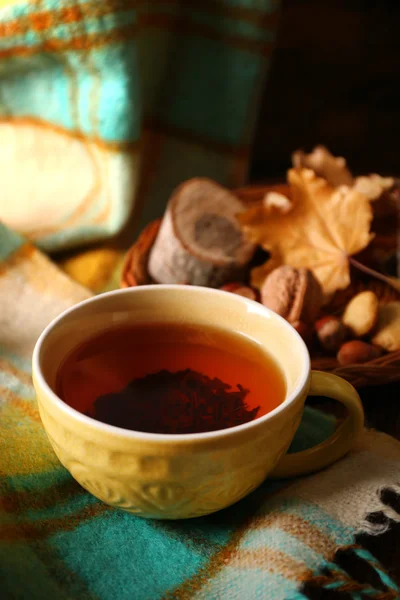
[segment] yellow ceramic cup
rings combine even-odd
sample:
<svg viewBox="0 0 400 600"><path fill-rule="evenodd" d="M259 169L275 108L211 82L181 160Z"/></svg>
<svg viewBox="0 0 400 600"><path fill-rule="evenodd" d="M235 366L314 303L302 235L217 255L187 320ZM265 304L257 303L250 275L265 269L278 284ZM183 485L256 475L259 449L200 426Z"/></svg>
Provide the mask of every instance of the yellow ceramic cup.
<svg viewBox="0 0 400 600"><path fill-rule="evenodd" d="M231 293L188 286L144 286L104 294L85 301L63 313L44 330L35 347L33 359L33 376L42 421L55 452L61 462L81 485L104 502L144 517L170 519L195 517L217 511L236 502L251 492L269 475L283 477L306 474L322 468L336 461L350 449L363 426L364 415L358 394L350 384L335 376L319 372L311 372L309 356L305 344L295 330L283 319L259 304ZM74 347L98 332L118 323L151 321L217 326L240 332L261 343L279 364L286 379L287 393L284 402L268 414L246 424L216 432L178 435L145 433L126 430L99 422L78 412L63 402L54 392L57 371L62 360ZM307 394L333 397L348 408L348 417L330 438L321 444L303 452L285 455L301 420Z"/></svg>

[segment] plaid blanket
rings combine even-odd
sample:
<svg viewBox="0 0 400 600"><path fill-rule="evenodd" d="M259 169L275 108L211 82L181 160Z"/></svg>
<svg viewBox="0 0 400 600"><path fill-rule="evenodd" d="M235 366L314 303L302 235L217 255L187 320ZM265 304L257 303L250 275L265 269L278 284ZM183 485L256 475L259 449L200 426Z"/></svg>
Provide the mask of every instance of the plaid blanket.
<svg viewBox="0 0 400 600"><path fill-rule="evenodd" d="M44 326L64 309L89 296L117 286L122 254L110 246L98 248L54 263L26 238L48 251L111 237L131 220L129 229L160 214L173 186L192 175L206 175L233 187L243 182L258 100L276 29L277 0L103 0L40 0L24 2L0 0L0 159L1 171L0 218L18 234L0 224L0 597L6 599L108 600L209 599L247 600L320 598L393 600L400 597L400 445L388 436L367 430L350 455L323 473L293 481L267 482L237 505L209 517L183 522L151 522L102 504L79 486L56 459L41 424L31 383L30 366L32 347ZM307 411L291 449L304 449L331 434L335 421L311 409Z"/></svg>
<svg viewBox="0 0 400 600"><path fill-rule="evenodd" d="M23 233L48 251L106 238L120 231L131 217L131 228L161 214L172 189L184 179L203 174L234 188L244 181L260 95L269 61L277 23L277 0L92 0L33 0L29 2L1 1L0 24L0 160L3 190L0 196L0 219L15 230Z"/></svg>
<svg viewBox="0 0 400 600"><path fill-rule="evenodd" d="M74 282L44 255L20 236L0 227L0 587L2 599L40 600L44 598L106 600L117 598L129 600L186 599L192 598L237 600L323 598L392 600L400 597L396 581L400 583L400 443L385 435L367 430L349 456L320 474L293 481L267 482L247 498L228 509L204 518L179 522L149 521L104 505L79 486L56 459L40 421L30 378L30 357L33 344L44 326L63 309L89 296L89 290ZM335 425L331 419L309 408L291 449L298 450L316 443L331 433Z"/></svg>

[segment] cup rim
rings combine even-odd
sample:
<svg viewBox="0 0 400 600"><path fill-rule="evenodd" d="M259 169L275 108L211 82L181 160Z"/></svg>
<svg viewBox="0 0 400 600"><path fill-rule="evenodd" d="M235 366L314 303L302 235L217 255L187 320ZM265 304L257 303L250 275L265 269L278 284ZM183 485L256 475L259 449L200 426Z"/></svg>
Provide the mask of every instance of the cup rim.
<svg viewBox="0 0 400 600"><path fill-rule="evenodd" d="M311 368L309 352L303 340L299 334L284 318L258 302L236 295L234 299L248 306L256 305L258 312L263 312L271 318L278 320L282 326L290 330L300 343L305 369L295 387L282 403L265 415L243 424L210 432L183 434L168 434L144 432L122 428L99 421L78 411L66 403L55 393L47 382L42 372L40 364L41 354L44 342L50 336L53 329L64 319L81 307L89 304L99 302L107 297L118 295L130 294L140 291L149 291L161 288L165 290L179 289L183 291L186 290L201 294L217 294L232 298L233 294L227 291L198 286L175 284L149 284L140 286L114 290L94 296L80 302L65 310L48 324L42 332L35 345L32 358L32 372L35 383L60 410L74 419L105 433L118 435L126 439L134 439L155 442L184 442L207 441L222 437L226 438L256 427L275 418L297 399L306 385L310 375Z"/></svg>

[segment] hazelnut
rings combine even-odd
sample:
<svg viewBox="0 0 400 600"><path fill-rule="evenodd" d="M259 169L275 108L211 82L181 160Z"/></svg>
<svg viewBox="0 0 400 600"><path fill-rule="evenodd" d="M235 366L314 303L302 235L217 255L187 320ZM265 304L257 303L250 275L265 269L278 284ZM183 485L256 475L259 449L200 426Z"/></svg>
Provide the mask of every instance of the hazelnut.
<svg viewBox="0 0 400 600"><path fill-rule="evenodd" d="M370 333L376 324L378 316L379 304L378 298L374 292L370 291L363 291L352 298L347 305L344 311L342 319L343 323L351 332L356 337L362 337Z"/></svg>
<svg viewBox="0 0 400 600"><path fill-rule="evenodd" d="M264 306L269 308L283 317L292 324L298 321L306 323L314 323L319 313L322 303L323 296L320 284L311 271L305 268L301 268L297 269L289 266L281 266L270 273L266 278L261 289L261 300Z"/></svg>
<svg viewBox="0 0 400 600"><path fill-rule="evenodd" d="M236 281L234 282L229 282L221 286L219 289L225 291L233 292L237 289L246 285L242 282L238 282Z"/></svg>
<svg viewBox="0 0 400 600"><path fill-rule="evenodd" d="M256 292L251 288L247 286L243 286L243 287L236 288L233 292L234 294L242 296L252 300L256 300L257 298Z"/></svg>
<svg viewBox="0 0 400 600"><path fill-rule="evenodd" d="M220 288L221 290L228 291L235 294L248 298L252 300L257 300L257 295L254 289L241 283L237 282L226 284Z"/></svg>
<svg viewBox="0 0 400 600"><path fill-rule="evenodd" d="M305 323L301 321L297 321L297 322L292 323L293 328L297 331L302 338L303 340L309 348L311 347L313 339L313 331L311 325Z"/></svg>
<svg viewBox="0 0 400 600"><path fill-rule="evenodd" d="M343 344L338 352L337 357L338 362L343 366L347 366L353 364L358 364L368 362L381 356L382 354L382 350L374 345L358 340L353 340Z"/></svg>
<svg viewBox="0 0 400 600"><path fill-rule="evenodd" d="M329 352L337 352L345 340L347 335L347 332L346 328L339 318L332 316L325 316L317 321L315 325L317 336L322 347Z"/></svg>

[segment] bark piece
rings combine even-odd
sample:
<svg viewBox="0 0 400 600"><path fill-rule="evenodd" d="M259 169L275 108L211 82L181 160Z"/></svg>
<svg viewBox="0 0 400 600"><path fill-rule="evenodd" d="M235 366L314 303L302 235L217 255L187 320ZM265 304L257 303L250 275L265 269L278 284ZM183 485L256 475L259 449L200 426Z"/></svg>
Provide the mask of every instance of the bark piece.
<svg viewBox="0 0 400 600"><path fill-rule="evenodd" d="M246 208L234 194L213 181L205 178L194 178L180 185L173 194L170 200L157 237L149 258L148 270L152 278L159 283L176 283L218 287L227 281L240 278L254 252L255 246L243 237L236 215Z"/></svg>

